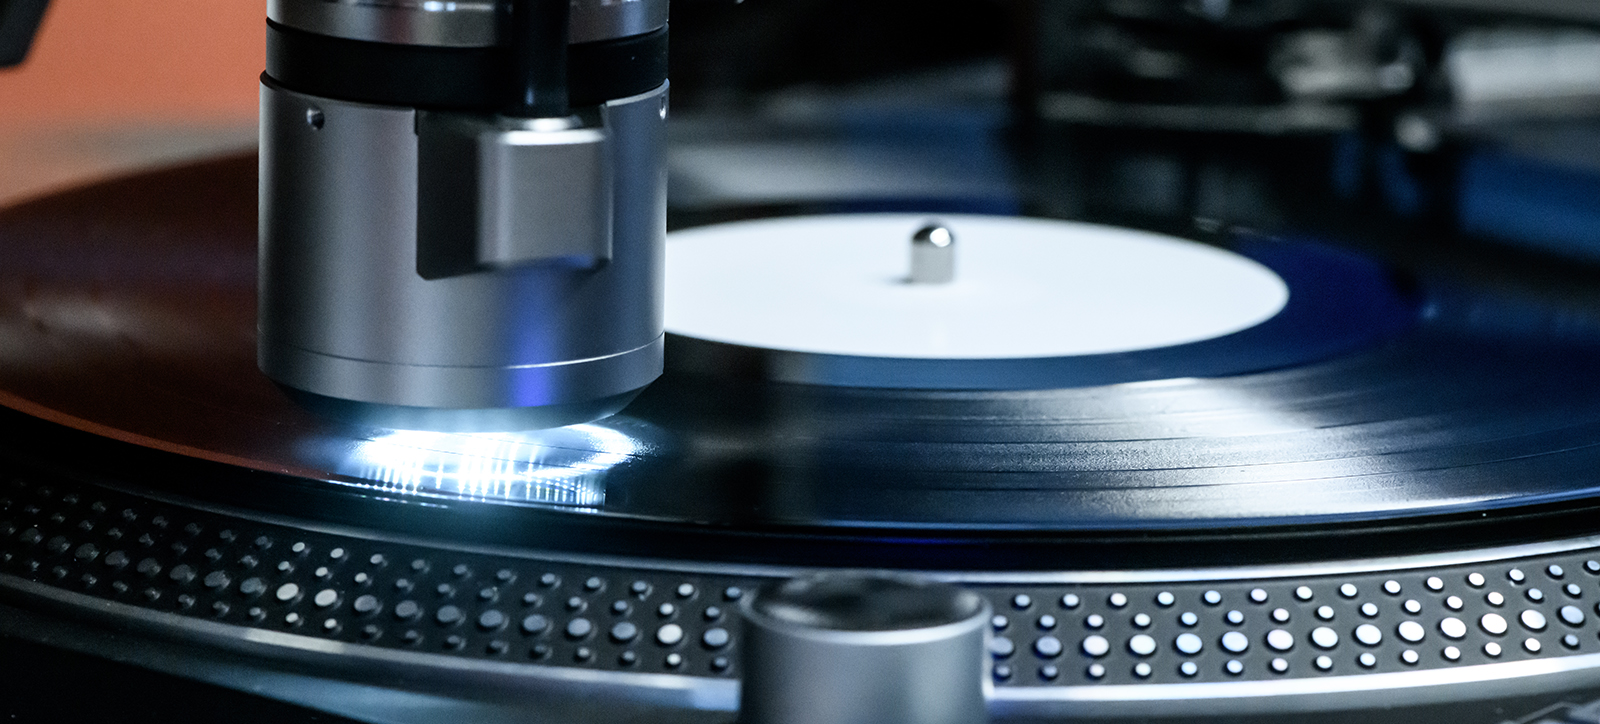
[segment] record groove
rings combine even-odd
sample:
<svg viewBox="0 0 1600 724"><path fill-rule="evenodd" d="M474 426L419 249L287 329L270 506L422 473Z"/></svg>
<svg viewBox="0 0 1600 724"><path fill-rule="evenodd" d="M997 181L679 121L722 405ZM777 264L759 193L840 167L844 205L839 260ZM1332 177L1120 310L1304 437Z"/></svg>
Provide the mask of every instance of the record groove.
<svg viewBox="0 0 1600 724"><path fill-rule="evenodd" d="M517 438L531 453L507 454L532 472L522 478L473 487L456 478L407 487L352 466L353 457L391 433L319 419L295 406L254 369L253 347L254 159L241 158L146 174L32 202L0 214L0 233L14 261L0 271L0 397L7 405L56 423L183 456L399 496L541 507L598 521L640 521L761 531L780 529L1069 533L1075 531L1191 531L1416 519L1585 498L1600 490L1600 388L1585 382L1600 378L1600 335L1562 322L1569 310L1518 306L1465 288L1385 286L1380 300L1351 285L1355 301L1383 314L1334 321L1367 336L1326 356L1218 378L1192 374L1116 384L1024 390L931 390L852 388L768 382L751 373L710 375L692 365L676 366L621 415L597 425L618 447L602 449L571 433ZM1301 278L1315 277L1318 247L1249 238L1239 243L1303 268ZM590 492L539 499L540 479ZM412 442L419 454L457 455L448 436L438 443ZM1318 328L1294 323L1272 340L1315 339ZM1394 304L1406 299L1415 316L1396 317ZM1339 285L1326 285L1321 304L1335 298ZM1367 263L1338 251L1345 266ZM1507 327L1525 331L1508 343Z"/></svg>

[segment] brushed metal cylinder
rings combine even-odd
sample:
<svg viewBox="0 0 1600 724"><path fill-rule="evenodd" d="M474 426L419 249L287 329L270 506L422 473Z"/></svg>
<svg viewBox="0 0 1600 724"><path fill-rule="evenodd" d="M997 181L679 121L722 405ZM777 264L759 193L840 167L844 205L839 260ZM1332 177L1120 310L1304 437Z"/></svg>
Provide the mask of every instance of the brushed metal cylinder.
<svg viewBox="0 0 1600 724"><path fill-rule="evenodd" d="M294 93L266 81L261 90L259 365L271 378L316 400L355 402L382 413L374 420L397 426L514 429L575 423L612 413L662 372L665 200L663 149L667 87L604 104L599 111L614 151L610 156L616 196L612 260L594 269L543 263L424 280L417 270L418 146L415 109L346 102ZM483 414L454 415L462 409Z"/></svg>
<svg viewBox="0 0 1600 724"><path fill-rule="evenodd" d="M949 585L903 576L845 573L795 579L766 587L740 603L745 625L740 724L977 724L988 720L983 687L988 675L989 604L975 593Z"/></svg>
<svg viewBox="0 0 1600 724"><path fill-rule="evenodd" d="M506 11L506 0L268 0L268 18L274 22L308 32L354 40L399 44L445 47L489 47L499 44L497 17ZM614 39L650 32L667 25L668 0L572 0L568 42L577 43Z"/></svg>

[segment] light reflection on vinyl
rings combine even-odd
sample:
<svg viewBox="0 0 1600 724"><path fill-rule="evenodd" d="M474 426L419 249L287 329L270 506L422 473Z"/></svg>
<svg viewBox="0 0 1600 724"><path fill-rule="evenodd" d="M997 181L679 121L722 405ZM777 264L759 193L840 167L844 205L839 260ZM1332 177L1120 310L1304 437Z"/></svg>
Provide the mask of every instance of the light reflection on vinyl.
<svg viewBox="0 0 1600 724"><path fill-rule="evenodd" d="M1215 339L1122 353L994 360L888 358L890 365L857 364L882 358L805 353L813 366L790 375L789 360L735 344L702 355L684 336L671 341L666 373L620 415L600 423L522 436L395 432L318 416L299 406L257 371L255 354L256 162L249 157L134 177L0 212L0 403L18 433L55 425L164 453L149 457L182 470L139 467L139 479L186 481L191 458L270 474L246 479L329 482L390 500L423 503L462 501L581 512L550 527L668 525L748 543L786 560L837 554L823 531L929 531L974 551L1027 530L1041 547L1062 531L1198 531L1354 524L1591 500L1600 495L1600 384L1600 324L1600 301L1590 291L1524 295L1522 286L1486 289L1452 276L1401 275L1367 257L1317 244L1244 235L1220 241L1270 270L1292 290L1285 308L1266 321ZM777 527L816 533L819 548L768 535ZM263 496L247 485L204 486L200 494ZM20 442L0 441L16 455L41 456ZM659 537L637 542L646 556L660 553ZM96 458L75 447L62 458ZM989 566L977 553L961 565Z"/></svg>
<svg viewBox="0 0 1600 724"><path fill-rule="evenodd" d="M355 479L343 482L398 494L596 508L605 501L604 478L607 472L631 459L644 446L626 434L600 425L585 424L550 430L521 433L446 433L400 430L358 443L336 472Z"/></svg>

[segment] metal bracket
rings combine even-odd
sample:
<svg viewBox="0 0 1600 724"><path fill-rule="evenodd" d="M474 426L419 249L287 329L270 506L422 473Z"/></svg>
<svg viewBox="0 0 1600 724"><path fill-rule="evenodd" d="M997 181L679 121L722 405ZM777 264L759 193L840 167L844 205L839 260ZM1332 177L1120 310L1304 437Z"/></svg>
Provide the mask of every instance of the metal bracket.
<svg viewBox="0 0 1600 724"><path fill-rule="evenodd" d="M614 194L608 134L597 114L590 121L579 117L530 119L442 112L418 112L418 274L429 279L530 264L553 263L589 269L611 260Z"/></svg>

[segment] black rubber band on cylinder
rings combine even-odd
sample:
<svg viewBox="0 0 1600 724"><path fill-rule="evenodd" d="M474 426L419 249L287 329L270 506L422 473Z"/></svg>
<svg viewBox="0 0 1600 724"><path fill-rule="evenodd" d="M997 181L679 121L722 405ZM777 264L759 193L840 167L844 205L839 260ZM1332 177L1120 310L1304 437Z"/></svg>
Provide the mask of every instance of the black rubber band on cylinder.
<svg viewBox="0 0 1600 724"><path fill-rule="evenodd" d="M510 59L503 47L462 48L392 44L344 39L302 31L268 21L266 74L289 90L333 99L417 108L494 111L504 108ZM632 96L657 88L667 77L667 27L652 32L624 38L568 46L567 78L570 103L573 107L591 106L610 100Z"/></svg>

